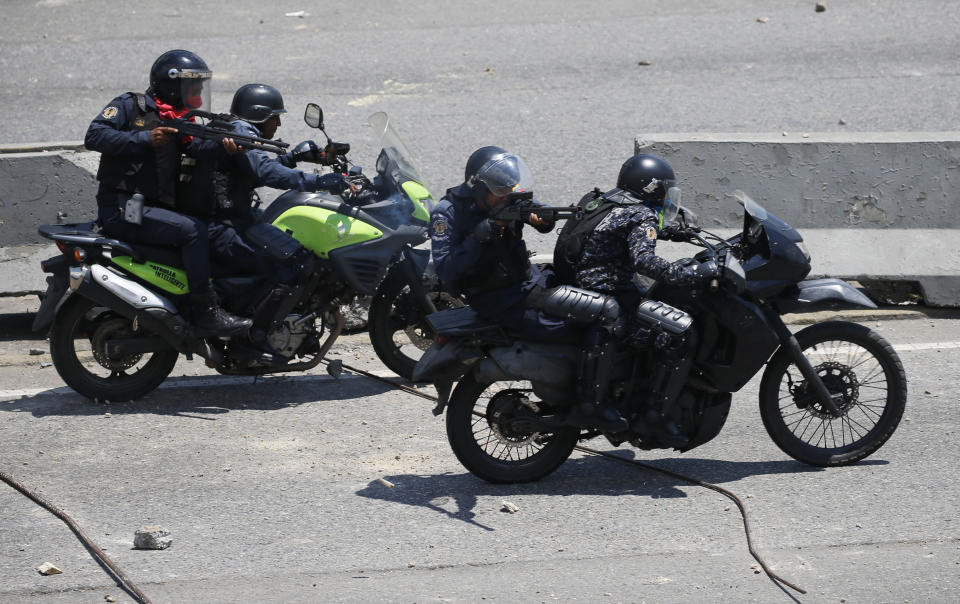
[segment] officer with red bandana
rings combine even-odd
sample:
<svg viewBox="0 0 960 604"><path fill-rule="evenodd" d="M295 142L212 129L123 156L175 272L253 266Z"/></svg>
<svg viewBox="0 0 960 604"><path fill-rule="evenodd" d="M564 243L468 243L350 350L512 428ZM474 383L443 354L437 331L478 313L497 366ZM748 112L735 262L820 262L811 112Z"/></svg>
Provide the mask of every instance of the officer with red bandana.
<svg viewBox="0 0 960 604"><path fill-rule="evenodd" d="M189 299L195 327L202 333L220 336L234 335L248 329L252 321L229 314L221 308L210 285L210 263L206 222L176 211L178 185L197 158L237 151L233 141L224 141L223 146L215 142L178 136L175 129L159 125L161 120L181 118L190 110L209 110L209 81L213 75L204 61L194 53L183 50L172 50L161 55L153 64L150 74L150 87L145 94L129 92L114 98L91 123L85 137L85 148L102 153L97 178L100 183L97 197L99 222L108 236L142 244L172 246L180 249L190 291ZM143 195L144 205L141 212L132 199L135 194Z"/></svg>

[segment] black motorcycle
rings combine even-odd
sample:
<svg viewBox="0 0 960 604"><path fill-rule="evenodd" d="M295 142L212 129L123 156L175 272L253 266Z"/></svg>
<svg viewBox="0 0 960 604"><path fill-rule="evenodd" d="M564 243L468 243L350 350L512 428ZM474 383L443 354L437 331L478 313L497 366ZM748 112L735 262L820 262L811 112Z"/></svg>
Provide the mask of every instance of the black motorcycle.
<svg viewBox="0 0 960 604"><path fill-rule="evenodd" d="M720 274L707 290L696 292L655 282L641 306L651 332L669 338L691 328L697 333L693 367L680 394L668 413L688 442L678 450L686 452L713 439L725 424L733 393L741 389L766 364L760 387L760 413L767 432L780 448L795 459L816 466L849 465L875 452L894 433L906 404L906 378L900 359L887 341L866 326L842 321L819 322L792 335L780 315L844 306L876 307L866 296L837 278L803 281L810 269L810 257L798 232L739 191L734 195L744 208L744 231L726 240L698 228L691 214L680 209L677 230L702 249L694 259L698 262L715 262ZM448 406L446 421L448 439L459 461L474 474L493 483L534 481L552 472L567 459L578 441L602 435L599 431L582 429L566 421L577 391L575 382L580 336L573 327L568 342L538 342L519 339L477 316L469 307L435 314L427 318L439 335L415 369L414 379L434 381L441 397L435 415ZM616 446L626 442L640 449L669 448L658 440L656 432L645 429L642 418L651 396L655 347L619 347L610 390L616 408L631 422L627 431L602 434Z"/></svg>

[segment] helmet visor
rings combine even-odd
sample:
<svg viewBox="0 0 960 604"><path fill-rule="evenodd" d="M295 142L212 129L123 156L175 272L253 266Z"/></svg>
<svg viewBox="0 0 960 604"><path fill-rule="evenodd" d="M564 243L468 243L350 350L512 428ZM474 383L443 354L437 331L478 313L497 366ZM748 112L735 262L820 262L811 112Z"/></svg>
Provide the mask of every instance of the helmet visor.
<svg viewBox="0 0 960 604"><path fill-rule="evenodd" d="M511 153L507 153L496 156L484 164L477 172L476 179L484 184L490 192L497 196L505 196L511 193L532 190L533 186L533 180L532 173L522 158Z"/></svg>
<svg viewBox="0 0 960 604"><path fill-rule="evenodd" d="M675 186L670 186L666 191L662 207L660 210L660 228L676 224L676 220L678 215L681 202L681 191L679 187Z"/></svg>
<svg viewBox="0 0 960 604"><path fill-rule="evenodd" d="M183 102L183 107L190 110L194 110L211 111L210 92L210 88L209 83L212 76L211 71L201 70L182 69L176 70L180 83L180 97Z"/></svg>

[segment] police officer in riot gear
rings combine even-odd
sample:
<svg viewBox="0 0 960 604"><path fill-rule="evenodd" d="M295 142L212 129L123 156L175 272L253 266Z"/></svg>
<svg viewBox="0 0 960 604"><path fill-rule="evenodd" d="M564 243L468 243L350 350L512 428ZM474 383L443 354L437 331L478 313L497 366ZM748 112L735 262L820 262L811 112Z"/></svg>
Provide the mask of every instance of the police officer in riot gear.
<svg viewBox="0 0 960 604"><path fill-rule="evenodd" d="M145 94L129 92L114 98L91 123L85 137L85 148L102 153L97 178L100 183L97 197L99 222L107 235L149 245L176 246L181 250L183 265L187 275L194 325L201 332L219 336L229 336L246 330L252 322L226 313L219 305L210 284L210 267L206 223L175 211L183 157L188 154L200 157L236 151L236 146L229 140L220 145L211 141L183 140L173 128L159 126L159 120L181 118L192 109L208 109L210 70L200 57L190 51L174 50L163 54L154 63L150 71L150 87ZM134 194L142 195L145 207L141 209Z"/></svg>
<svg viewBox="0 0 960 604"><path fill-rule="evenodd" d="M694 289L706 286L717 275L715 264L699 264L686 260L671 263L656 255L656 242L663 235L669 236L678 211L680 192L673 169L663 159L653 155L639 154L628 159L621 167L616 188L603 194L598 189L581 199L580 206L586 210L582 219L568 221L558 237L554 255L554 268L559 279L586 289L614 296L627 318L626 340L640 346L655 346L660 360L653 381L654 398L647 413L633 427L639 431L651 430L661 443L680 448L688 442L667 413L680 392L692 365L695 332L692 328L684 336L671 338L653 331L633 314L643 296L634 281L635 273L673 285ZM609 373L598 368L598 374Z"/></svg>
<svg viewBox="0 0 960 604"><path fill-rule="evenodd" d="M243 234L254 222L255 188L263 186L301 191L338 190L343 186L343 177L338 174L320 175L295 169L297 161L322 162L323 154L312 141L305 141L289 152L279 157L255 148L245 149L245 153L226 156L217 162L213 191L196 190L191 197L195 203L188 213L209 218L209 237L212 253L217 260L236 270L262 273L276 269L243 239ZM272 138L280 124L280 116L286 112L281 94L276 88L262 84L247 84L236 90L231 104L232 126L235 132L264 138ZM292 280L291 275L284 275L280 280Z"/></svg>
<svg viewBox="0 0 960 604"><path fill-rule="evenodd" d="M219 206L218 215L231 218L239 228L252 222L251 198L255 188L263 186L280 189L291 189L301 191L339 191L346 185L342 174L321 175L296 169L296 163L302 161L322 163L325 156L313 141L303 141L283 156L275 156L254 148L241 155L231 156L221 163L220 170L226 177L221 184L226 186L217 191ZM272 139L281 123L281 117L286 111L281 93L275 87L253 83L242 86L235 92L231 106L231 113L235 119L231 123L235 132Z"/></svg>
<svg viewBox="0 0 960 604"><path fill-rule="evenodd" d="M456 294L464 294L468 302L478 314L526 337L537 339L552 339L566 328L563 320L549 316L525 303L528 294L536 287L549 287L552 275L531 264L522 236L523 221L499 222L490 217L507 203L509 194L532 189L532 174L523 159L499 147L487 146L476 150L467 161L463 184L448 190L431 214L431 236L432 252L438 275L445 289ZM541 232L549 232L555 225L532 214L526 222Z"/></svg>

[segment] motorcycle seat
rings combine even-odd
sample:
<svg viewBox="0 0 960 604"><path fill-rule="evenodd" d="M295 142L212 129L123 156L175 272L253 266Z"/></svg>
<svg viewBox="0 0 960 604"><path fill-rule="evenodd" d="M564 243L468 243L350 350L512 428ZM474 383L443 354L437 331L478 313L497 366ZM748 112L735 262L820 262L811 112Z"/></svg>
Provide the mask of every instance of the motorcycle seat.
<svg viewBox="0 0 960 604"><path fill-rule="evenodd" d="M486 319L477 314L469 305L460 308L442 311L428 315L426 319L435 332L439 334L454 336L465 336L469 335L496 340L509 341L517 340L572 344L579 344L583 337L581 330L573 326L569 329L546 338L533 338L526 334L520 334L512 330L505 329L495 322Z"/></svg>

